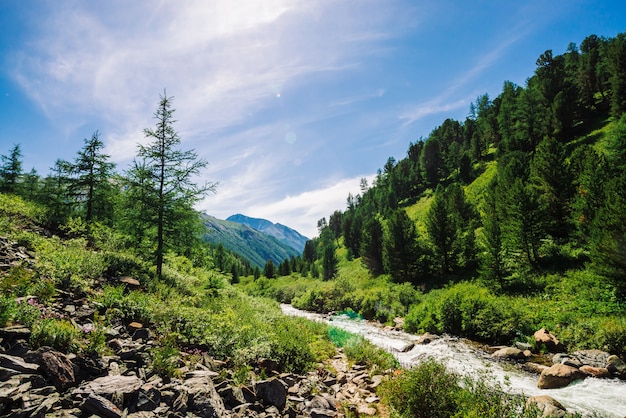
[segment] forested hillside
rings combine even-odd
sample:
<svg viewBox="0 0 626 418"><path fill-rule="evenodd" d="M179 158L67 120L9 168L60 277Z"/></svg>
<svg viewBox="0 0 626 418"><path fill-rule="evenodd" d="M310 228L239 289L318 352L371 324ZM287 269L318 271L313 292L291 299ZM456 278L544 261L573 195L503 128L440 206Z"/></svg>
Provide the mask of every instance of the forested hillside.
<svg viewBox="0 0 626 418"><path fill-rule="evenodd" d="M536 70L522 87L506 80L498 97L480 96L471 105L465 121L447 119L427 136L410 144L405 158L399 161L389 157L371 185L363 178L360 194L347 196L347 210L336 212L318 222L320 237L308 242L299 263L309 266L281 281L253 290L317 310L351 308L386 321L410 311L407 325L414 330L444 331L497 341L528 335L531 328L545 324L572 334L572 345L594 345L585 339L594 337L593 332L573 329L600 326L588 317L602 317L611 334L626 327L622 315L626 292L626 34L608 39L590 35L578 46L572 43L564 54L557 55L548 49L536 60ZM538 316L520 305L520 312L510 312L522 296L531 300L523 303L546 311ZM466 322L484 310L493 323L472 327ZM422 290L440 289L419 297L399 286L408 283ZM308 284L318 276L328 284ZM623 337L617 345L621 351L625 350ZM544 307L539 299L553 301ZM477 298L463 306L465 298Z"/></svg>

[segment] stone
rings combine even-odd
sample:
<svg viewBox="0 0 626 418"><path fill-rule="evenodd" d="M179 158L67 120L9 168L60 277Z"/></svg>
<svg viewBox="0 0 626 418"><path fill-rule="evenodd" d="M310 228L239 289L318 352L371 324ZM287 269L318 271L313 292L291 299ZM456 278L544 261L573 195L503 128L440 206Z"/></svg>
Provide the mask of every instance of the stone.
<svg viewBox="0 0 626 418"><path fill-rule="evenodd" d="M542 417L563 417L567 414L566 408L553 398L547 395L541 395L528 398L527 403L528 407L533 404L537 406L542 413Z"/></svg>
<svg viewBox="0 0 626 418"><path fill-rule="evenodd" d="M18 372L19 373L29 374L33 374L38 373L39 369L39 365L33 363L29 363L25 361L21 357L13 356L5 354L0 354L0 367Z"/></svg>
<svg viewBox="0 0 626 418"><path fill-rule="evenodd" d="M150 330L146 328L140 328L135 331L132 336L132 340L135 341L139 340L146 341L147 341L152 338L152 334Z"/></svg>
<svg viewBox="0 0 626 418"><path fill-rule="evenodd" d="M282 411L286 405L287 393L287 387L280 379L271 379L258 382L255 385L255 389L257 396L269 405L274 405Z"/></svg>
<svg viewBox="0 0 626 418"><path fill-rule="evenodd" d="M333 418L337 416L337 414L335 410L316 408L310 410L310 414L311 418Z"/></svg>
<svg viewBox="0 0 626 418"><path fill-rule="evenodd" d="M612 355L608 357L606 367L612 375L621 379L626 379L626 363L616 355Z"/></svg>
<svg viewBox="0 0 626 418"><path fill-rule="evenodd" d="M532 348L531 344L517 341L514 344L515 347L523 351L528 350L532 350Z"/></svg>
<svg viewBox="0 0 626 418"><path fill-rule="evenodd" d="M540 374L546 369L549 367L547 366L532 362L527 362L523 364L522 363L521 368L524 370L531 373Z"/></svg>
<svg viewBox="0 0 626 418"><path fill-rule="evenodd" d="M88 397L82 405L81 409L86 412L90 412L102 417L111 418L122 418L122 411L114 404L110 401L103 397L92 393Z"/></svg>
<svg viewBox="0 0 626 418"><path fill-rule="evenodd" d="M321 409L334 410L335 406L326 398L318 395L314 397L310 401L306 403L307 408L312 409Z"/></svg>
<svg viewBox="0 0 626 418"><path fill-rule="evenodd" d="M497 359L514 360L525 360L526 357L523 351L517 348L513 347L505 347L498 350L492 354L492 357Z"/></svg>
<svg viewBox="0 0 626 418"><path fill-rule="evenodd" d="M416 344L424 345L429 344L433 341L439 338L439 336L430 333L426 333L422 335L416 340Z"/></svg>
<svg viewBox="0 0 626 418"><path fill-rule="evenodd" d="M127 284L130 287L136 288L140 287L140 283L139 280L129 276L123 276L118 279L119 282Z"/></svg>
<svg viewBox="0 0 626 418"><path fill-rule="evenodd" d="M564 352L565 348L562 343L558 342L560 341L544 327L534 333L535 341L538 347L544 346L549 352L553 352L555 353L560 352Z"/></svg>
<svg viewBox="0 0 626 418"><path fill-rule="evenodd" d="M233 408L240 405L246 403L246 399L244 397L242 389L238 387L230 385L226 385L226 386L218 390L218 393L227 407ZM304 401L303 397L301 401Z"/></svg>
<svg viewBox="0 0 626 418"><path fill-rule="evenodd" d="M94 394L106 397L110 397L117 392L123 393L128 395L135 394L141 387L143 383L137 376L104 376L82 384L72 392L72 396L76 397L87 396Z"/></svg>
<svg viewBox="0 0 626 418"><path fill-rule="evenodd" d="M538 387L541 389L550 389L561 388L567 386L575 380L583 379L588 376L577 368L561 364L556 364L542 371L538 383Z"/></svg>
<svg viewBox="0 0 626 418"><path fill-rule="evenodd" d="M582 365L588 365L597 368L605 368L607 364L607 361L610 356L609 353L601 350L593 349L587 350L579 350L572 353L572 357L578 359Z"/></svg>
<svg viewBox="0 0 626 418"><path fill-rule="evenodd" d="M189 396L188 408L203 417L214 417L216 418L224 416L226 410L222 399L217 392L210 378L206 377L196 377L184 380L184 384L187 388L187 392Z"/></svg>
<svg viewBox="0 0 626 418"><path fill-rule="evenodd" d="M612 377L612 375L607 368L601 367L595 367L588 365L584 365L580 367L581 371L589 375L590 376L597 378L608 378Z"/></svg>
<svg viewBox="0 0 626 418"><path fill-rule="evenodd" d="M407 343L401 347L397 349L395 349L397 352L406 353L410 351L415 347L415 343L409 342L411 343Z"/></svg>
<svg viewBox="0 0 626 418"><path fill-rule="evenodd" d="M63 392L70 387L75 386L76 382L74 371L74 365L65 354L52 350L38 350L40 360L41 368L45 375L60 392Z"/></svg>

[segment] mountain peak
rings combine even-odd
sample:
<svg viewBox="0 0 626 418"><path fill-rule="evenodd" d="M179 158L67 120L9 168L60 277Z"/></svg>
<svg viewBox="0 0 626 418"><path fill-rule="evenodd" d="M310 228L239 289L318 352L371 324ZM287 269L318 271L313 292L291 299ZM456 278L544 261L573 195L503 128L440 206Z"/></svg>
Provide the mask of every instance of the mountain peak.
<svg viewBox="0 0 626 418"><path fill-rule="evenodd" d="M284 225L276 223L260 218L254 218L241 214L235 214L227 218L227 220L249 226L250 227L258 231L274 237L276 239L301 253L308 238L304 236L297 231Z"/></svg>

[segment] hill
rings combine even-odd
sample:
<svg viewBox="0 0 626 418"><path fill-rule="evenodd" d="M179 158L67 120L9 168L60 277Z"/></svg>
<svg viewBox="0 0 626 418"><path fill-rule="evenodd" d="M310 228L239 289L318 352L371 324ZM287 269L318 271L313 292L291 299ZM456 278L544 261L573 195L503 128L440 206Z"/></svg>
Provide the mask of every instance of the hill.
<svg viewBox="0 0 626 418"><path fill-rule="evenodd" d="M272 236L281 242L293 248L301 254L304 249L305 243L310 239L302 235L297 231L284 225L259 218L254 218L239 214L229 216L226 220L249 226L254 229L265 234Z"/></svg>
<svg viewBox="0 0 626 418"><path fill-rule="evenodd" d="M217 244L221 243L225 248L238 254L246 258L255 266L262 268L269 259L277 265L284 260L294 256L298 256L301 252L280 241L276 238L268 234L259 231L247 225L229 220L221 220L209 215L201 214L202 220L207 230L203 238L206 242Z"/></svg>

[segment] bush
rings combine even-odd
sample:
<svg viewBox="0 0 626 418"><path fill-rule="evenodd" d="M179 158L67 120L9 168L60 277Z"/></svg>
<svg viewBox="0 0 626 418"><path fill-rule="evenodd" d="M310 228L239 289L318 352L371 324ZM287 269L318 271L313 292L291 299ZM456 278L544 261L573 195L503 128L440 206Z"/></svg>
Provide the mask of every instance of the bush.
<svg viewBox="0 0 626 418"><path fill-rule="evenodd" d="M397 369L400 365L393 355L374 345L361 336L350 333L333 327L329 331L329 339L344 348L344 352L349 360L354 361L355 363L364 365L372 369L385 371L384 370Z"/></svg>
<svg viewBox="0 0 626 418"><path fill-rule="evenodd" d="M521 315L516 309L512 308L510 300L506 297L493 295L487 288L474 283L462 282L444 289L432 291L426 296L421 304L412 306L405 320L405 329L410 332L427 332L446 333L476 339L495 344L501 344L508 343L522 332Z"/></svg>
<svg viewBox="0 0 626 418"><path fill-rule="evenodd" d="M0 327L4 327L7 323L14 318L15 314L16 307L16 303L14 299L0 294Z"/></svg>
<svg viewBox="0 0 626 418"><path fill-rule="evenodd" d="M504 391L500 384L493 384L493 378L487 373L481 373L477 376L462 378L455 373L448 371L445 366L430 358L424 362L417 365L413 368L383 382L380 387L379 392L384 402L400 417L412 418L429 417L467 417L514 418L521 417L536 418L542 415L540 410L534 405L527 406L524 397L520 395L511 395Z"/></svg>
<svg viewBox="0 0 626 418"><path fill-rule="evenodd" d="M77 345L76 343L79 333L73 324L66 320L59 320L51 318L47 318L37 322L33 325L30 339L30 343L36 348L47 346L58 350L67 352L76 349Z"/></svg>
<svg viewBox="0 0 626 418"><path fill-rule="evenodd" d="M455 374L447 371L445 367L431 359L429 359L410 370L405 371L394 378L383 382L380 387L378 392L385 403L395 411L399 417L414 418L448 418L454 416L458 410L458 401L461 389L458 383L459 377Z"/></svg>

